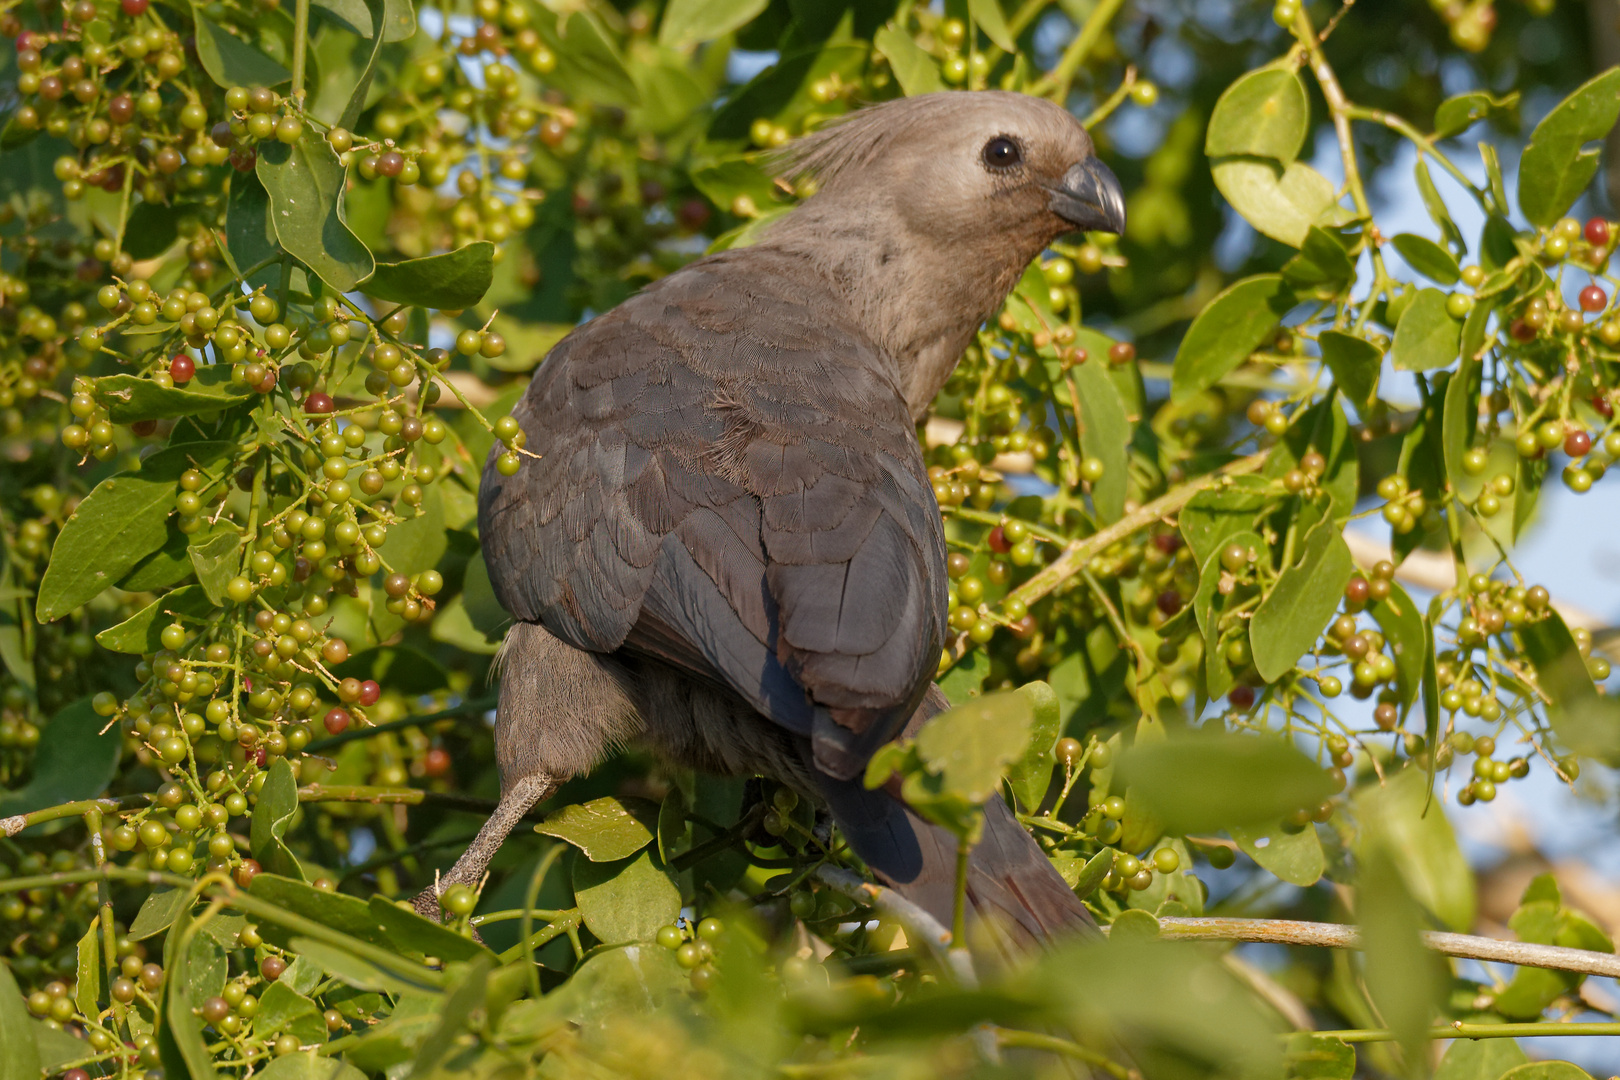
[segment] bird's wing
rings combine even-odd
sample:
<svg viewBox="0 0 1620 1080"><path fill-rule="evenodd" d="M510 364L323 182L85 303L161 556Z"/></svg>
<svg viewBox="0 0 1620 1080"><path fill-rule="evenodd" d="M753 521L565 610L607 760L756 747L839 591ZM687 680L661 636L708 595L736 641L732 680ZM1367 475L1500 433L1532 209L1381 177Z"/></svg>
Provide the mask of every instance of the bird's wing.
<svg viewBox="0 0 1620 1080"><path fill-rule="evenodd" d="M849 776L909 718L933 674L945 632L944 542L940 521L898 382L874 348L840 323L835 305L782 256L751 249L703 260L587 325L555 349L517 411L535 454L511 480L486 467L479 520L492 582L507 609L582 648L609 652L624 646L728 686L774 721L813 740L818 765L834 775Z"/></svg>

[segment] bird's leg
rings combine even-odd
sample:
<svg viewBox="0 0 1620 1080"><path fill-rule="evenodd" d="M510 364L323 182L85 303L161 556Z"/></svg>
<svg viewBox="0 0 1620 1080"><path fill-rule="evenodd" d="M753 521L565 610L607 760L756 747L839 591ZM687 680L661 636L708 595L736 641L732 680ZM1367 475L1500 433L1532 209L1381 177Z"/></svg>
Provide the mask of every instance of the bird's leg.
<svg viewBox="0 0 1620 1080"><path fill-rule="evenodd" d="M454 884L476 885L483 877L492 859L516 824L537 804L555 789L557 783L545 774L533 774L519 779L501 799L496 808L467 849L450 870L416 897L412 905L418 913L436 922L442 921L438 896Z"/></svg>

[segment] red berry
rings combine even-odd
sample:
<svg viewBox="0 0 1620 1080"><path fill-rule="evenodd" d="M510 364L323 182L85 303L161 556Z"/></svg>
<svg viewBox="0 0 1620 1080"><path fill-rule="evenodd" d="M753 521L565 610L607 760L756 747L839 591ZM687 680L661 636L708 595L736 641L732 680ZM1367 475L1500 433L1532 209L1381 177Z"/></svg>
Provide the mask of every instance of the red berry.
<svg viewBox="0 0 1620 1080"><path fill-rule="evenodd" d="M1510 332L1515 341L1526 342L1533 340L1536 336L1536 330L1522 319L1515 319L1511 325Z"/></svg>
<svg viewBox="0 0 1620 1080"><path fill-rule="evenodd" d="M328 733L335 736L347 729L351 721L351 716L347 711L341 708L333 708L324 716L324 725Z"/></svg>
<svg viewBox="0 0 1620 1080"><path fill-rule="evenodd" d="M247 752L247 759L252 761L256 766L262 769L268 767L268 753L266 748L262 746L255 750Z"/></svg>
<svg viewBox="0 0 1620 1080"><path fill-rule="evenodd" d="M249 858L243 860L237 867L235 873L237 884L243 888L248 888L256 875L262 871L262 867L256 860Z"/></svg>
<svg viewBox="0 0 1620 1080"><path fill-rule="evenodd" d="M1612 419L1614 415L1614 409L1613 404L1607 396L1598 393L1590 400L1594 410L1606 419Z"/></svg>
<svg viewBox="0 0 1620 1080"><path fill-rule="evenodd" d="M990 531L987 540L988 544L992 550L998 553L1007 553L1011 548L1011 544L1007 541L1002 527L998 525Z"/></svg>
<svg viewBox="0 0 1620 1080"><path fill-rule="evenodd" d="M1120 365L1133 361L1136 356L1136 350L1134 345L1128 342L1116 342L1109 347L1108 354L1108 361L1114 365Z"/></svg>
<svg viewBox="0 0 1620 1080"><path fill-rule="evenodd" d="M363 706L368 706L374 704L380 699L381 689L378 683L373 680L365 680L361 685L358 701Z"/></svg>
<svg viewBox="0 0 1620 1080"><path fill-rule="evenodd" d="M1600 217L1593 217L1586 222L1583 230L1586 241L1594 247L1606 247L1610 240L1610 226L1608 221Z"/></svg>
<svg viewBox="0 0 1620 1080"><path fill-rule="evenodd" d="M448 752L442 748L436 747L429 750L423 760L423 766L424 772L427 776L437 778L447 774L451 765L451 758Z"/></svg>
<svg viewBox="0 0 1620 1080"><path fill-rule="evenodd" d="M1182 599L1178 591L1174 589L1167 589L1159 594L1157 598L1157 605L1160 611L1166 616L1173 616L1182 609Z"/></svg>
<svg viewBox="0 0 1620 1080"><path fill-rule="evenodd" d="M1245 712L1253 706L1255 699L1254 689L1245 685L1240 685L1233 688L1228 695L1228 701L1235 708Z"/></svg>
<svg viewBox="0 0 1620 1080"><path fill-rule="evenodd" d="M1167 555L1173 554L1180 548L1182 541L1180 535L1176 533L1157 534L1153 538L1153 542L1160 551Z"/></svg>
<svg viewBox="0 0 1620 1080"><path fill-rule="evenodd" d="M1595 312L1603 310L1607 303L1607 296L1603 289L1595 284L1589 284L1579 293L1579 303L1582 310L1589 312Z"/></svg>
<svg viewBox="0 0 1620 1080"><path fill-rule="evenodd" d="M310 415L324 415L333 412L335 407L333 400L328 394L321 392L313 392L308 395L304 402L304 411Z"/></svg>
<svg viewBox="0 0 1620 1080"><path fill-rule="evenodd" d="M189 382L195 374L195 362L191 357L183 354L178 354L171 359L169 370L171 377L176 384L183 384Z"/></svg>
<svg viewBox="0 0 1620 1080"><path fill-rule="evenodd" d="M126 15L133 17L137 17L145 13L148 9L150 4L150 0L121 0L121 8Z"/></svg>
<svg viewBox="0 0 1620 1080"><path fill-rule="evenodd" d="M1573 458L1584 457L1591 449L1592 441L1590 434L1583 430L1575 430L1566 435L1564 442L1564 450L1567 455Z"/></svg>
<svg viewBox="0 0 1620 1080"><path fill-rule="evenodd" d="M276 981L285 971L288 965L286 961L280 957L271 955L265 958L260 965L260 973L266 981Z"/></svg>
<svg viewBox="0 0 1620 1080"><path fill-rule="evenodd" d="M141 420L133 422L130 426L132 432L135 436L144 438L151 435L156 431L157 423L155 420Z"/></svg>

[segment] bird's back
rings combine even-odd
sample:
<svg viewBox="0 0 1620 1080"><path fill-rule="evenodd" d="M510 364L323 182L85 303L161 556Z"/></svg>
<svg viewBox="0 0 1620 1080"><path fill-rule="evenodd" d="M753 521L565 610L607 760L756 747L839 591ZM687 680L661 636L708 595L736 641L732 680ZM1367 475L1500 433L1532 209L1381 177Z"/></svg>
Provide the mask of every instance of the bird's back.
<svg viewBox="0 0 1620 1080"><path fill-rule="evenodd" d="M486 466L480 513L483 544L496 594L507 609L581 649L642 651L742 693L775 722L809 736L820 708L829 736L860 744L841 772L860 767L871 740L883 741L913 710L932 672L944 633L943 533L894 363L857 331L834 284L795 255L758 246L708 257L673 274L571 334L549 356L514 414L527 434L530 457L511 479Z"/></svg>

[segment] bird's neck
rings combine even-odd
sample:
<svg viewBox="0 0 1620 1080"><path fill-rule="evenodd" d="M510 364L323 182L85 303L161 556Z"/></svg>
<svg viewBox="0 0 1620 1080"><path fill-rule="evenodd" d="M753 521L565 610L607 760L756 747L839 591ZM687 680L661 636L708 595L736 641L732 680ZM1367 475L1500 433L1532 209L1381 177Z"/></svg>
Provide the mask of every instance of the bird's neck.
<svg viewBox="0 0 1620 1080"><path fill-rule="evenodd" d="M764 243L807 259L847 302L857 325L896 365L911 416L920 421L982 323L996 311L1026 267L1048 241L1046 237L1001 234L989 251L978 237L920 234L902 227L882 207L852 220L848 212L821 213L813 200L800 207L770 231Z"/></svg>

